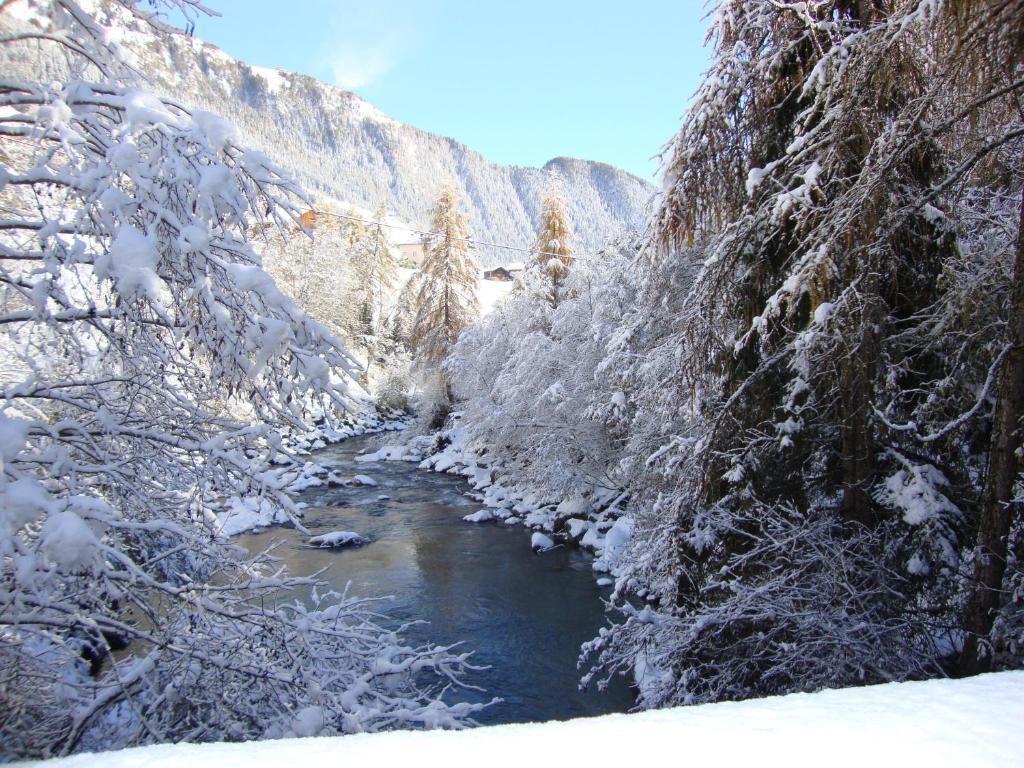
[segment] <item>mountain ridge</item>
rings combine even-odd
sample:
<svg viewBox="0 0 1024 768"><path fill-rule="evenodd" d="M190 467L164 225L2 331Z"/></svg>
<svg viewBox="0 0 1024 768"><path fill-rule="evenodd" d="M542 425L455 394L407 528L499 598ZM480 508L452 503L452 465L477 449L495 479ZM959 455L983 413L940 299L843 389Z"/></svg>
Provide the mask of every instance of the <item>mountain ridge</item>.
<svg viewBox="0 0 1024 768"><path fill-rule="evenodd" d="M465 203L475 238L522 247L532 246L549 173L556 169L563 177L570 217L576 234L576 250L592 252L628 230L642 225L655 188L632 174L606 163L565 156L553 157L540 168L492 163L479 151L455 139L402 123L355 93L303 74L257 66L235 59L216 46L197 37L174 36L167 48L168 66L155 67L152 55L146 69L158 91L173 91L197 107L231 116L248 144L262 150L291 172L312 195L323 195L372 210L386 197L390 213L419 228L428 226L430 211L445 177L453 180ZM508 251L480 247L481 262L487 267L509 261ZM204 79L188 77L190 67L203 73Z"/></svg>
<svg viewBox="0 0 1024 768"><path fill-rule="evenodd" d="M159 37L149 27L106 0L85 0L110 27L110 34L157 93L187 106L223 115L238 128L242 144L264 152L289 173L312 198L328 198L372 212L385 199L389 214L417 229L428 229L431 210L446 179L452 180L461 196L474 238L524 248L534 244L544 192L554 169L563 176L568 214L575 233L574 250L595 253L602 245L644 224L656 188L633 174L602 162L564 156L554 157L540 168L492 163L480 152L455 139L400 122L355 93L304 74L250 64L234 58L210 42L185 33ZM51 49L39 44L22 47L20 55L3 62L6 71L37 79L40 75L57 80L66 75L66 65ZM508 251L480 246L477 253L484 267L510 262ZM5 13L4 25L33 23Z"/></svg>

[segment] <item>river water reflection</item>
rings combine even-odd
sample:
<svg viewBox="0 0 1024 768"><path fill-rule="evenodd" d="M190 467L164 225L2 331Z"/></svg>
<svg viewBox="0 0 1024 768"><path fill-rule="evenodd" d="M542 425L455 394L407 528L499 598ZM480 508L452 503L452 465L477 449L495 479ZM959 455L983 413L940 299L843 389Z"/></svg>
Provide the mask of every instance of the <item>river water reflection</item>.
<svg viewBox="0 0 1024 768"><path fill-rule="evenodd" d="M478 701L500 696L504 701L480 713L476 720L486 724L550 720L625 711L634 703L628 687L618 680L605 693L578 690L577 657L581 643L594 637L606 621L600 597L605 591L596 586L588 556L576 550L559 549L537 556L530 551L530 537L521 526L464 523L462 516L480 507L464 495L469 486L460 478L424 471L407 462L357 463L353 458L369 444L365 438L354 438L319 452L317 461L346 475L365 474L377 481L377 487L310 489L299 496L307 505L305 523L313 535L346 529L369 537L373 543L361 548L337 551L308 548L303 534L282 527L238 537L237 542L254 552L280 541L275 554L285 561L292 575L305 575L330 565L324 578L339 591L349 584L350 595L395 597L378 608L397 623L415 620L427 622L406 630L407 641L446 644L462 641L474 653L473 662L491 667L468 680L486 689L486 695L460 691L448 700Z"/></svg>

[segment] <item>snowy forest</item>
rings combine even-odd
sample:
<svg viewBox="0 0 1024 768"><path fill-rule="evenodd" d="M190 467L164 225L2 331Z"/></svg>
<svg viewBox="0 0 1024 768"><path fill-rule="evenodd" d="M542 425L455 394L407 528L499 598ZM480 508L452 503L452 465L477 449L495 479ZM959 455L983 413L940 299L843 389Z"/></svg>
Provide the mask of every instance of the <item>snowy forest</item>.
<svg viewBox="0 0 1024 768"><path fill-rule="evenodd" d="M646 222L593 249L591 223L573 220L574 177L548 172L531 242L490 244L470 226L480 216L453 179L439 179L420 202L425 220L405 222L382 193L371 209L304 190L291 170L247 146L228 117L155 93L122 44L126 24L168 41L190 35L210 10L196 0L0 0L0 269L0 761L45 758L150 744L262 740L547 719L534 710L500 719L518 694L487 685L488 649L386 599L391 583L353 576L388 536L368 530L317 522L330 492L353 508L442 494L458 542L510 541L526 555L480 566L496 580L514 566L547 592L543 563L573 557L595 615L558 669L596 701L616 695L624 703L552 717L667 708L1024 669L1024 0L718 0L707 7L709 66L662 160ZM42 49L63 62L62 79L27 77ZM507 286L483 277L497 246L510 249ZM326 558L302 573L292 564L307 551ZM555 613L575 602L552 590ZM458 590L474 589L468 560ZM274 529L297 543L270 545Z"/></svg>

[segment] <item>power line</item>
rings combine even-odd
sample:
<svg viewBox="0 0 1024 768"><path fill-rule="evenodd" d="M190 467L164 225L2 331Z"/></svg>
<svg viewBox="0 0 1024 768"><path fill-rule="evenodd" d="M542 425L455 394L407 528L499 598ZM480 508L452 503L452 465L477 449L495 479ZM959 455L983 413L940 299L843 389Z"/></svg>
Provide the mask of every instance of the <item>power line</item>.
<svg viewBox="0 0 1024 768"><path fill-rule="evenodd" d="M350 220L367 224L398 229L426 236L437 237L443 237L443 233L434 232L416 229L408 226L376 221L339 213L313 210L315 214ZM567 256L560 254L515 246L501 244L469 238L452 237L449 239L470 243L476 245L502 249L531 254L546 255L558 258L567 258L573 260L578 259L576 255Z"/></svg>

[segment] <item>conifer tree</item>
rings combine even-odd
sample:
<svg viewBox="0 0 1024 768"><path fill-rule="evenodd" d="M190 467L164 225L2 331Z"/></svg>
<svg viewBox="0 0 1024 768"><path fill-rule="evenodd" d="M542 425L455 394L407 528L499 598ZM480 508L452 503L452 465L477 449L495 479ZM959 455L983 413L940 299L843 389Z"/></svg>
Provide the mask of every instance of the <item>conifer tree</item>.
<svg viewBox="0 0 1024 768"><path fill-rule="evenodd" d="M887 24L896 2L763 3L758 0L725 0L718 7L712 35L717 47L713 67L668 154L665 195L655 219L645 302L651 317L676 301L672 275L689 261L701 264L682 304L667 365L676 393L668 399L677 419L667 425L638 489L634 566L622 576L662 612L655 621L641 621L624 605L625 623L593 645L609 668L640 656L660 677L643 693L647 704L693 702L937 673L941 661L933 637L951 612L942 582L953 579L962 518L948 488L966 476L963 466L902 449L902 435L878 416L894 384L911 408L929 399L919 380L935 362L930 348L910 349L899 332L941 298L939 277L954 249L944 228L941 197L923 206L941 172L941 148L935 137L919 130L911 101L932 64L914 35ZM655 399L664 384L644 384Z"/></svg>
<svg viewBox="0 0 1024 768"><path fill-rule="evenodd" d="M329 205L323 205L322 209L326 215L319 215L305 231L297 226L260 232L258 241L265 268L288 297L350 344L358 338L358 307L348 300L351 284L356 274L350 265L353 249L351 242L351 226L337 218Z"/></svg>
<svg viewBox="0 0 1024 768"><path fill-rule="evenodd" d="M1023 156L1021 140L1024 133L1023 82L1020 77L1024 51L1024 3L1019 0L963 0L945 5L938 20L940 63L933 92L955 92L960 96L952 118L940 123L940 130L968 135L967 151L942 186L947 187L981 168L984 185L1007 200L1020 200L1016 208L1017 235L1013 248L1005 241L1004 250L1013 253L1005 299L998 311L1006 320L1001 352L991 369L999 368L993 389L992 425L985 476L976 517L973 569L963 614L964 644L958 663L959 673L978 673L992 669L1003 646L1019 646L1015 656L1020 664L1019 637L1024 637L1024 533L1020 532L1024 515L1024 311L1024 191L1020 184ZM1007 218L1013 217L1014 209L1006 205Z"/></svg>
<svg viewBox="0 0 1024 768"><path fill-rule="evenodd" d="M479 268L468 239L469 231L464 215L458 210L458 196L453 186L448 185L442 192L433 214L431 228L433 233L428 242L422 267L421 285L416 302L416 313L411 334L412 345L421 366L438 368L450 352L463 329L479 316L479 304L477 296Z"/></svg>
<svg viewBox="0 0 1024 768"><path fill-rule="evenodd" d="M552 308L557 307L563 297L565 280L568 274L573 256L570 242L572 235L566 209L561 177L557 174L553 174L547 191L544 197L541 215L541 228L534 246L534 251L530 267L544 276L546 297Z"/></svg>

